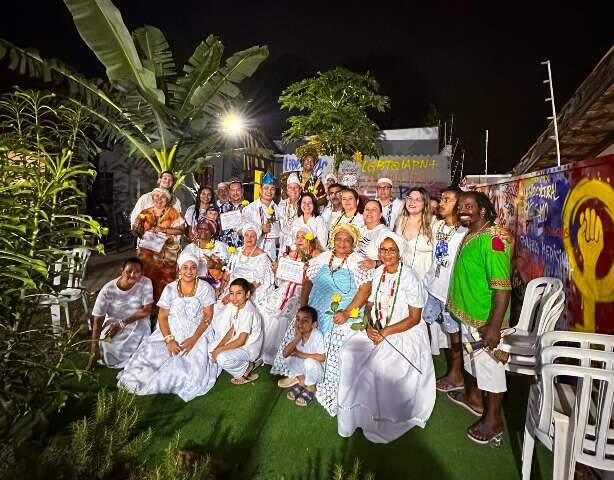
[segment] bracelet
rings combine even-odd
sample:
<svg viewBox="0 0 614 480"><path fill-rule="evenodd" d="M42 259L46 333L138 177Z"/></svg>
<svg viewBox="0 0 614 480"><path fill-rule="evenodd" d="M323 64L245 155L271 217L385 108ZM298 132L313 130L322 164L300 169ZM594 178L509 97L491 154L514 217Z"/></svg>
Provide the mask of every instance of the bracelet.
<svg viewBox="0 0 614 480"><path fill-rule="evenodd" d="M119 323L120 328L123 329L127 326L126 325L124 321L125 320L120 320Z"/></svg>
<svg viewBox="0 0 614 480"><path fill-rule="evenodd" d="M169 334L170 335L165 336L164 339L165 344L169 344L171 342L175 340L175 338L174 336Z"/></svg>

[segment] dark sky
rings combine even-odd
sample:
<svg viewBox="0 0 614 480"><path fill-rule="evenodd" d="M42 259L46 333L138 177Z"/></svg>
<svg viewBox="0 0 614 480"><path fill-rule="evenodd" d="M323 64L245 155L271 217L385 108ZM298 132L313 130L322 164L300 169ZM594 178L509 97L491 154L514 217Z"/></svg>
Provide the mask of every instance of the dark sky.
<svg viewBox="0 0 614 480"><path fill-rule="evenodd" d="M173 0L114 0L130 30L145 24L155 25L164 31L174 51L176 62L182 65L200 40L212 33L221 37L228 54L255 45L268 45L271 55L254 77L244 84L247 95L254 99L254 120L276 139L285 127L285 115L279 112L277 99L282 89L290 83L340 65L358 72L369 71L380 83L382 92L391 98L391 110L375 119L383 129L422 126L430 104L435 104L443 120L454 114L454 132L466 150L465 173L482 173L484 157L483 141L485 128L490 130L489 171L503 172L509 170L527 150L546 126L550 106L544 102L547 86L542 84L547 71L539 62L549 58L552 63L557 108L561 108L612 44L611 16L600 2L532 2L399 2L402 6L377 2L362 2L328 5L315 2L297 2ZM23 1L3 5L2 37L22 47L36 47L46 57L59 57L89 76L101 76L105 73L93 55L80 39L67 9L60 0ZM2 72L2 85L17 79Z"/></svg>

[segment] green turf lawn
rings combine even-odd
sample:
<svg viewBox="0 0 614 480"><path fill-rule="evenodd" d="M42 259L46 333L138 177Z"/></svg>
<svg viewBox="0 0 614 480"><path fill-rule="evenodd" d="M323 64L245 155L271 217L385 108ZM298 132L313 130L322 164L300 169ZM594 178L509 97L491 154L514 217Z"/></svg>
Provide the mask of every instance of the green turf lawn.
<svg viewBox="0 0 614 480"><path fill-rule="evenodd" d="M270 375L268 366L259 370L260 378L256 382L241 386L232 385L227 374L221 375L214 388L206 395L187 403L174 396L162 395L137 398L141 409L144 427L151 426L154 432L153 441L143 458L154 462L176 434L181 430L182 445L203 452L208 452L228 466L228 472L222 477L230 479L330 479L335 462L350 467L355 457L361 458L365 471L375 472L377 480L421 478L454 479L515 479L520 477L520 461L527 389L526 379L522 377L508 377L510 391L505 400L507 431L501 447L497 449L475 444L467 438L466 429L476 418L438 394L434 411L425 429L415 428L395 442L385 445L368 443L359 431L350 439L341 438L336 431L336 419L331 417L315 402L306 408L298 407L285 398L285 392L276 386L277 377ZM538 443L533 470L533 478L552 478L552 458L549 452ZM114 388L116 371L99 369L100 384ZM75 407L69 416L78 417L91 406L91 400ZM444 371L443 359L435 358L438 376Z"/></svg>

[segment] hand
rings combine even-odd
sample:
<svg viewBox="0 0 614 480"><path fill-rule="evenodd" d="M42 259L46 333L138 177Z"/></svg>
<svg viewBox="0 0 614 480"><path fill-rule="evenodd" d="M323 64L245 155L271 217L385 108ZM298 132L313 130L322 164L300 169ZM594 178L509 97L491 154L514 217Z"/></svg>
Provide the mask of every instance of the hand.
<svg viewBox="0 0 614 480"><path fill-rule="evenodd" d="M374 260L368 259L366 259L359 262L359 267L363 270L370 270L376 267L377 262Z"/></svg>
<svg viewBox="0 0 614 480"><path fill-rule="evenodd" d="M581 213L579 221L580 225L577 236L578 242L578 247L583 258L584 272L585 277L588 276L594 277L598 259L604 247L604 240L602 220L597 214L594 209L588 209Z"/></svg>
<svg viewBox="0 0 614 480"><path fill-rule="evenodd" d="M86 367L86 370L92 370L97 364L98 360L100 357L99 347L96 343L92 348L90 358Z"/></svg>
<svg viewBox="0 0 614 480"><path fill-rule="evenodd" d="M487 323L479 328L478 331L484 343L484 345L492 349L496 349L499 344L501 338L501 334L500 330L489 323Z"/></svg>
<svg viewBox="0 0 614 480"><path fill-rule="evenodd" d="M275 275L276 275L278 263L276 262L272 262L271 267L274 274Z"/></svg>
<svg viewBox="0 0 614 480"><path fill-rule="evenodd" d="M336 324L344 324L349 317L350 317L350 313L346 310L344 310L337 312L333 317L333 322Z"/></svg>
<svg viewBox="0 0 614 480"><path fill-rule="evenodd" d="M265 234L270 232L271 230L271 224L267 223L266 222L263 226L262 224L262 232L265 233Z"/></svg>
<svg viewBox="0 0 614 480"><path fill-rule="evenodd" d="M304 353L300 351L296 350L294 350L290 355L299 358L304 359L306 358Z"/></svg>
<svg viewBox="0 0 614 480"><path fill-rule="evenodd" d="M180 346L182 350L181 355L184 356L188 354L192 349L196 343L198 339L193 336L187 338L182 342Z"/></svg>
<svg viewBox="0 0 614 480"><path fill-rule="evenodd" d="M222 302L225 306L226 305L230 302L230 296L228 293L227 295L223 297Z"/></svg>
<svg viewBox="0 0 614 480"><path fill-rule="evenodd" d="M111 338L113 338L121 329L121 327L119 323L112 323L107 333L107 336Z"/></svg>
<svg viewBox="0 0 614 480"><path fill-rule="evenodd" d="M375 346L379 345L383 340L384 342L384 337L380 331L370 327L367 330L367 334L368 338L372 341Z"/></svg>
<svg viewBox="0 0 614 480"><path fill-rule="evenodd" d="M172 341L166 344L167 351L168 351L170 356L174 356L180 354L182 350L181 351L181 347L177 341L173 340Z"/></svg>
<svg viewBox="0 0 614 480"><path fill-rule="evenodd" d="M211 352L211 357L214 362L217 362L217 356L219 355L220 351L217 347Z"/></svg>

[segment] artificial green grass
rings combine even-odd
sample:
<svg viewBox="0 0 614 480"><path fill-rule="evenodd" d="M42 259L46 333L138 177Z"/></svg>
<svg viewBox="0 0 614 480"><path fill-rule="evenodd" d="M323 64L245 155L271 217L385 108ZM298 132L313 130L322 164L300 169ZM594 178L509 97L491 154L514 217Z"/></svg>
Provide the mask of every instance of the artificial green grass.
<svg viewBox="0 0 614 480"><path fill-rule="evenodd" d="M150 426L153 430L153 440L148 450L143 453L143 458L154 463L179 430L183 445L194 450L211 454L228 466L223 478L234 479L286 479L299 480L332 478L333 466L338 463L350 468L355 457L363 462L363 471L375 472L376 480L423 478L452 479L515 479L520 477L520 460L528 384L525 378L508 375L509 388L504 407L507 427L504 440L500 448L476 445L467 438L466 430L477 418L438 394L434 411L425 429L415 428L395 442L385 445L369 443L358 430L349 440L337 435L336 419L331 417L315 402L305 408L295 406L276 385L278 377L270 375L269 367L259 369L260 378L256 382L241 386L232 385L227 374L221 375L213 389L206 395L187 403L172 395L160 395L138 398L137 404L141 410L143 428ZM549 452L537 442L532 478L552 478L552 458ZM99 382L113 389L116 371L99 369ZM92 404L90 400L72 410L70 417L78 417ZM445 366L441 358L435 358L438 375L442 374Z"/></svg>

